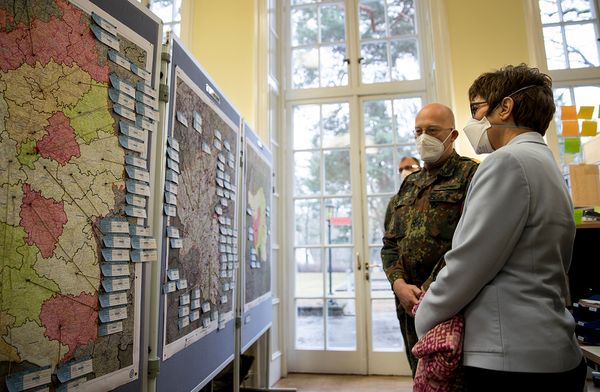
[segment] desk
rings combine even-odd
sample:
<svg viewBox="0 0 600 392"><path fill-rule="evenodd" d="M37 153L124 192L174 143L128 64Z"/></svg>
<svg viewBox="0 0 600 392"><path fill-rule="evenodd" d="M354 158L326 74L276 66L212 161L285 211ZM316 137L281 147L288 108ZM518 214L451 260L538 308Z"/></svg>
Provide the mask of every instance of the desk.
<svg viewBox="0 0 600 392"><path fill-rule="evenodd" d="M584 356L591 361L592 361L600 366L600 346L592 346L583 345L579 346L581 347Z"/></svg>

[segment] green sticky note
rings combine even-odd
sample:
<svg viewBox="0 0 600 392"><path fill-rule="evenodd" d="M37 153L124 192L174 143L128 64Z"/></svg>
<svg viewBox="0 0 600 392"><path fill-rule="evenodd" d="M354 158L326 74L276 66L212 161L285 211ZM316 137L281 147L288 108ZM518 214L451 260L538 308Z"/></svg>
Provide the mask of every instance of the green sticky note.
<svg viewBox="0 0 600 392"><path fill-rule="evenodd" d="M580 144L581 146L580 138L565 138L564 141L564 152L567 153L576 153L580 152Z"/></svg>
<svg viewBox="0 0 600 392"><path fill-rule="evenodd" d="M594 208L594 212L599 213L600 213L600 206L595 206Z"/></svg>
<svg viewBox="0 0 600 392"><path fill-rule="evenodd" d="M580 224L582 223L583 211L584 210L575 209L573 214L574 216L574 220L576 224Z"/></svg>

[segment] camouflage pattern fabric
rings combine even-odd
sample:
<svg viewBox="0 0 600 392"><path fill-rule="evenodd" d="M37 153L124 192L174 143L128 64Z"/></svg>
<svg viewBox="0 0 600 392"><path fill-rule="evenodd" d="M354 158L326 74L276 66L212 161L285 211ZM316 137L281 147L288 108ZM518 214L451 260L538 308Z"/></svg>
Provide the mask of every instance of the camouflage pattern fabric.
<svg viewBox="0 0 600 392"><path fill-rule="evenodd" d="M426 289L444 265L443 255L450 249L453 235L461 214L468 186L479 164L470 158L460 156L454 151L446 162L441 166L435 175L430 176L428 170L421 170L411 174L405 178L398 193L391 198L385 214L383 245L381 252L382 264L391 286L396 279L402 278L407 283ZM406 314L396 298L398 317L401 323L401 329L404 339L407 344L406 351L414 376L417 360L412 355L411 350L418 340L414 328L414 318Z"/></svg>

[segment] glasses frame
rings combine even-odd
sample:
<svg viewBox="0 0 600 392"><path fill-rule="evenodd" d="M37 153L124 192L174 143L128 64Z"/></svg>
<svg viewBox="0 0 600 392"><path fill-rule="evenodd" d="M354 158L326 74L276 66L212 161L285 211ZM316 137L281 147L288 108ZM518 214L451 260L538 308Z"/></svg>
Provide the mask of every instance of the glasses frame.
<svg viewBox="0 0 600 392"><path fill-rule="evenodd" d="M473 102L470 102L470 112L472 117L474 118L475 114L478 110L480 106L488 103L485 101L477 101Z"/></svg>

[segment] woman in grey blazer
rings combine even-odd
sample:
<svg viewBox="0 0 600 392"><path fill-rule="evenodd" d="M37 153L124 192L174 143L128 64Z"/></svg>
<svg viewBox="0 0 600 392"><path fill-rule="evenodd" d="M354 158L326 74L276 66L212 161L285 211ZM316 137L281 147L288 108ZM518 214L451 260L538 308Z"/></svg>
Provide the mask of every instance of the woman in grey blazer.
<svg viewBox="0 0 600 392"><path fill-rule="evenodd" d="M463 213L453 237L452 248L445 256L446 266L431 285L418 308L415 320L417 333L420 337L436 325L461 312L465 318L463 357L465 385L468 391L518 391L526 385L534 385L535 390L582 391L584 387L586 367L574 333L575 321L565 305L568 287L566 274L570 265L575 229L571 199L563 177L543 137L555 111L551 78L522 63L480 75L469 89L472 116L464 130L477 153L491 153L480 165L472 180L465 201Z"/></svg>

